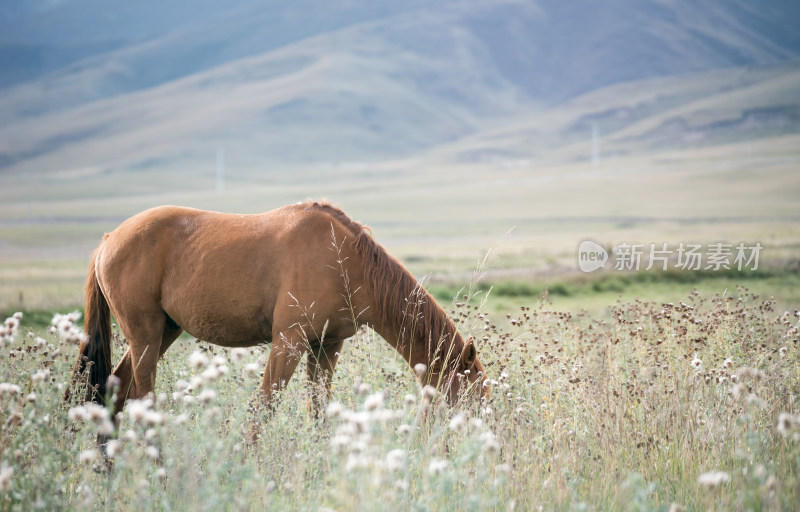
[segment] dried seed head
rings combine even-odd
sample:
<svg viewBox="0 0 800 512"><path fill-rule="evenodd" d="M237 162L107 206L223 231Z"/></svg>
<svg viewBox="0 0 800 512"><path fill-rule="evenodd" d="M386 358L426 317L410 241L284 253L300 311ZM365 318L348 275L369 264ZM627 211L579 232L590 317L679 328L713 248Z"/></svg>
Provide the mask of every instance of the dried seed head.
<svg viewBox="0 0 800 512"><path fill-rule="evenodd" d="M377 392L366 397L364 404L364 408L367 410L375 410L381 408L383 405L384 400L384 396L383 392Z"/></svg>
<svg viewBox="0 0 800 512"><path fill-rule="evenodd" d="M433 386L429 385L425 385L421 390L421 395L423 403L429 404L432 403L436 396L437 392Z"/></svg>
<svg viewBox="0 0 800 512"><path fill-rule="evenodd" d="M87 464L87 465L92 463L97 459L98 455L97 451L93 449L88 449L81 452L79 456L79 460L81 464Z"/></svg>
<svg viewBox="0 0 800 512"><path fill-rule="evenodd" d="M466 419L464 414L460 412L454 415L449 424L449 428L453 431L459 433L463 431L466 425Z"/></svg>
<svg viewBox="0 0 800 512"><path fill-rule="evenodd" d="M329 402L325 412L327 416L331 418L335 418L339 416L343 413L345 409L343 405L339 402Z"/></svg>

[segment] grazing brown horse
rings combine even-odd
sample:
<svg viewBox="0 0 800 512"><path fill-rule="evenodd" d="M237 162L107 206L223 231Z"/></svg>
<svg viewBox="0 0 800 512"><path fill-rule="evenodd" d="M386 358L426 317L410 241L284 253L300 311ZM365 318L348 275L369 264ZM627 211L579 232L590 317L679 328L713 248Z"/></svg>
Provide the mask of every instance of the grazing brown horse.
<svg viewBox="0 0 800 512"><path fill-rule="evenodd" d="M272 342L262 387L264 401L269 405L274 393L286 385L303 355L307 353L307 374L310 384L322 383L326 394L330 392L331 378L344 340L364 324L371 326L401 354L411 367L423 362L427 370L420 380L436 385L452 403L466 390L472 397L486 394L484 368L478 360L472 337L465 342L448 316L403 266L374 241L368 229L328 203L306 202L255 215L228 214L170 206L159 207L137 214L106 235L92 257L86 288L85 330L88 339L82 344L76 372L89 371L90 399L104 401L107 379L111 373L119 379L120 391L114 409L121 410L127 398L141 398L154 390L157 362L183 330L202 340L228 347L246 347ZM130 346L115 369L111 372L111 312Z"/></svg>

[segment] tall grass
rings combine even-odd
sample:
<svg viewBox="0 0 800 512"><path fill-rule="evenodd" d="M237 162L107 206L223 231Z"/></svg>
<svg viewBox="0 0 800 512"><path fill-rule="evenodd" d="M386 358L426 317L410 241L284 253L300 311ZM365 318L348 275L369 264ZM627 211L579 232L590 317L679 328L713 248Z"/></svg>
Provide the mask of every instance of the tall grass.
<svg viewBox="0 0 800 512"><path fill-rule="evenodd" d="M206 510L294 509L307 510L536 510L791 510L800 502L800 374L797 317L740 288L734 296L688 296L684 303L666 304L640 301L613 304L610 320L556 311L541 301L505 317L495 317L465 297L453 302L452 313L463 333L475 335L492 384L492 398L477 406L448 408L428 388L423 393L400 357L370 331L360 331L346 346L334 378L332 397L324 419L316 420L308 413L305 377L297 374L270 416L255 415L249 406L255 397L269 348L227 351L201 343L180 340L159 363L156 398L130 403L119 417L118 440L98 449L97 433L109 427L106 412L62 398L78 348L52 332L30 332L24 319L10 319L3 329L0 374L0 510L67 509ZM257 446L244 443L254 420L261 433ZM117 332L114 351L119 358L126 344Z"/></svg>

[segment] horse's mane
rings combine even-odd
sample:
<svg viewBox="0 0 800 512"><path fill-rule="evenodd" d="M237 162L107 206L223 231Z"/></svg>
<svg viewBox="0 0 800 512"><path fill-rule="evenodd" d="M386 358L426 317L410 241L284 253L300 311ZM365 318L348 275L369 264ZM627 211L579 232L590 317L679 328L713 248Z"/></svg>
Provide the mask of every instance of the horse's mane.
<svg viewBox="0 0 800 512"><path fill-rule="evenodd" d="M424 342L426 351L432 364L438 356L439 364L461 353L464 343L451 319L407 269L374 240L368 227L352 219L340 209L325 201L315 202L310 201L305 204L311 208L323 210L351 231L354 237L351 245L362 259L365 267L365 282L373 291L377 312L384 325L396 333L397 340L386 340L397 344L396 348L407 359L411 349L410 343Z"/></svg>

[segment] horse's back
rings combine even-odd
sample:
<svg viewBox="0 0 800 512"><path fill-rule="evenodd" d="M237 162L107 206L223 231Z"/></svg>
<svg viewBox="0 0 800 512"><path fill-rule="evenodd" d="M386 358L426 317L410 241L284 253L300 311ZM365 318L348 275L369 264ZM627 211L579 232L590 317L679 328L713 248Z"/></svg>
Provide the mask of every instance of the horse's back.
<svg viewBox="0 0 800 512"><path fill-rule="evenodd" d="M294 297L311 302L320 291L338 297L341 291L338 276L333 274L327 260L331 258L331 223L337 220L326 209L300 203L256 215L238 215L171 206L164 206L147 210L128 219L105 239L98 252L98 278L116 311L132 306L162 310L187 331L196 336L223 344L246 343L245 338L264 340L268 335L276 305ZM348 235L340 233L340 241Z"/></svg>

